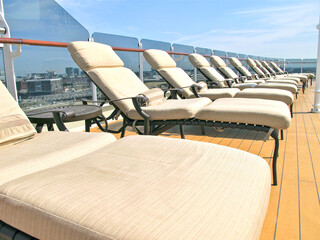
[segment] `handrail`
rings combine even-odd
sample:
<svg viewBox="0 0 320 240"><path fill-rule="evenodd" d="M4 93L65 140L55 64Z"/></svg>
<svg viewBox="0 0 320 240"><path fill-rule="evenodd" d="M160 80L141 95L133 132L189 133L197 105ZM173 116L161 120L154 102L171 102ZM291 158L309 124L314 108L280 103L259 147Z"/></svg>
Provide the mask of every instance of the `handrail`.
<svg viewBox="0 0 320 240"><path fill-rule="evenodd" d="M61 47L66 48L68 45L68 43L64 42L44 41L40 40L23 39L15 38L6 38L0 37L0 43L9 44L27 45L36 46L58 47ZM116 51L139 52L143 52L147 50L145 49L125 48L117 47L112 47L113 50ZM168 51L166 52L172 55L178 55L187 56L191 53L172 52ZM306 64L310 63L314 63L317 61L313 62L308 62L302 61L304 62L284 62L285 64L298 63L296 64L302 63ZM204 55L200 54L205 57L210 57L210 55ZM228 59L228 57L223 57L223 56L220 58L224 59ZM247 59L243 59L239 58L240 61L244 61Z"/></svg>

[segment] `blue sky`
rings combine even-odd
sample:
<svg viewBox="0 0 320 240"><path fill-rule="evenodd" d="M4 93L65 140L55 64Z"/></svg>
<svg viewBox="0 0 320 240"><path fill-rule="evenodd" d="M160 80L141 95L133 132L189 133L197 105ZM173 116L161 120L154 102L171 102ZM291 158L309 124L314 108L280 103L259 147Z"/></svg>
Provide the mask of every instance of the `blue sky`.
<svg viewBox="0 0 320 240"><path fill-rule="evenodd" d="M215 0L85 0L55 0L85 27L89 30L90 34L94 32L101 32L135 37L139 39L145 38L189 45L247 54L271 57L296 58L317 58L318 33L316 26L319 22L320 10L320 0L267 0L263 1L255 0L246 1L232 0L219 1Z"/></svg>

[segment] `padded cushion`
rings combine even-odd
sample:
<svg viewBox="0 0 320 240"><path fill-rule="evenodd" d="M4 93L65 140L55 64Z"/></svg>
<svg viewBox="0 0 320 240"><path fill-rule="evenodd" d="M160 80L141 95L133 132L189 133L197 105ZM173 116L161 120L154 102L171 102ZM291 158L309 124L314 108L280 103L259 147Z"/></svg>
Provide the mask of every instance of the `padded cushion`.
<svg viewBox="0 0 320 240"><path fill-rule="evenodd" d="M254 60L254 62L259 68L263 67L263 66L260 62L259 60ZM252 60L251 58L250 60Z"/></svg>
<svg viewBox="0 0 320 240"><path fill-rule="evenodd" d="M234 79L239 77L238 76L231 68L227 67L222 67L218 69L228 78L230 78Z"/></svg>
<svg viewBox="0 0 320 240"><path fill-rule="evenodd" d="M176 63L170 55L166 52L162 50L154 49L151 49L144 51L143 55L147 61L151 66L153 68L156 70L158 70L164 68L174 68L176 67Z"/></svg>
<svg viewBox="0 0 320 240"><path fill-rule="evenodd" d="M37 133L25 114L20 108L17 102L13 98L1 81L0 82L0 101L1 105L0 110L0 146L6 145L29 137Z"/></svg>
<svg viewBox="0 0 320 240"><path fill-rule="evenodd" d="M278 89L274 89L256 88L247 88L243 90L237 93L236 93L235 97L240 98L256 98L260 99L277 100L283 102L288 105L292 104L294 99L293 95L290 91Z"/></svg>
<svg viewBox="0 0 320 240"><path fill-rule="evenodd" d="M224 85L225 78L216 70L212 67L203 67L199 68L202 73L208 78L212 81L221 84L221 86L225 86Z"/></svg>
<svg viewBox="0 0 320 240"><path fill-rule="evenodd" d="M257 84L255 83L251 83L248 81L244 83L233 84L232 86L233 88L237 88L241 90L248 88L252 88L256 87Z"/></svg>
<svg viewBox="0 0 320 240"><path fill-rule="evenodd" d="M252 75L252 73L247 69L243 66L238 66L237 69L241 74L247 77L251 77Z"/></svg>
<svg viewBox="0 0 320 240"><path fill-rule="evenodd" d="M239 67L242 66L242 62L241 64L240 60L238 60L238 59L234 57L231 57L228 59L231 64L235 67Z"/></svg>
<svg viewBox="0 0 320 240"><path fill-rule="evenodd" d="M271 78L265 81L268 83L281 83L288 84L292 84L296 86L298 86L298 83L294 80L279 78Z"/></svg>
<svg viewBox="0 0 320 240"><path fill-rule="evenodd" d="M14 179L22 177L63 163L84 155L89 154L101 148L105 148L110 143L116 140L112 134L106 133L65 132L55 131L53 132L44 132L36 135L31 139L19 143L0 148L0 154L1 158L0 165L0 185L1 185Z"/></svg>
<svg viewBox="0 0 320 240"><path fill-rule="evenodd" d="M205 91L200 91L199 94L202 97L206 97L211 99L212 101L221 98L230 98L235 96L240 90L236 88L216 88L212 89L208 89Z"/></svg>
<svg viewBox="0 0 320 240"><path fill-rule="evenodd" d="M189 58L189 60L192 64L193 66L197 68L206 67L210 67L210 63L208 61L205 57L201 55L196 53L191 53L193 54L190 54L188 58Z"/></svg>
<svg viewBox="0 0 320 240"><path fill-rule="evenodd" d="M150 120L162 120L183 119L187 119L195 117L196 113L201 109L211 103L211 100L207 98L195 98L193 99L183 99L175 100L173 99L164 101L162 104L157 105L153 105L145 107L142 107L142 110L146 112L150 116ZM127 112L127 116L132 119L139 120L144 119L137 113L135 109L133 109Z"/></svg>
<svg viewBox="0 0 320 240"><path fill-rule="evenodd" d="M113 100L117 99L130 97L134 97L141 93L145 92L149 90L147 86L138 78L134 72L127 68L121 67L116 67L114 68L98 68L88 71L88 74L92 80L102 91L109 99ZM131 99L113 102L125 115L129 110L135 109Z"/></svg>
<svg viewBox="0 0 320 240"><path fill-rule="evenodd" d="M95 68L118 67L123 67L124 65L123 61L119 57L113 50L110 46L104 44L92 42L76 41L77 42L72 42L68 44L68 49L72 57L82 70L87 71Z"/></svg>
<svg viewBox="0 0 320 240"><path fill-rule="evenodd" d="M175 88L182 88L183 93L182 93L185 98L188 98L194 95L190 89L185 87L191 86L195 83L183 69L179 68L163 68L159 70L158 70L161 76L171 85Z"/></svg>
<svg viewBox="0 0 320 240"><path fill-rule="evenodd" d="M253 59L249 58L247 60L246 58L246 63L251 67L256 67L257 65Z"/></svg>
<svg viewBox="0 0 320 240"><path fill-rule="evenodd" d="M277 129L286 129L290 126L291 118L288 106L284 102L270 100L260 99L230 98L223 98L215 101L211 104L199 111L196 117L197 119L227 122L243 123L268 126Z"/></svg>
<svg viewBox="0 0 320 240"><path fill-rule="evenodd" d="M223 67L227 67L227 66L223 59L218 56L214 56L214 55L210 57L210 60L213 65L217 68Z"/></svg>
<svg viewBox="0 0 320 240"><path fill-rule="evenodd" d="M257 66L253 66L252 69L261 77L265 78L266 76L262 70L258 67Z"/></svg>
<svg viewBox="0 0 320 240"><path fill-rule="evenodd" d="M85 240L120 239L246 239L258 239L268 205L271 185L270 170L266 161L260 157L243 151L210 143L150 136L131 136L126 137L90 154L38 173L29 175L1 186L0 193L0 219L39 239L54 240Z"/></svg>
<svg viewBox="0 0 320 240"><path fill-rule="evenodd" d="M147 100L146 105L149 106L161 104L165 101L164 94L164 92L159 88L154 88L140 94L138 95L141 95L147 98Z"/></svg>
<svg viewBox="0 0 320 240"><path fill-rule="evenodd" d="M275 64L274 62L270 62L270 64L272 67L273 68L278 72L281 73L283 73L282 69Z"/></svg>
<svg viewBox="0 0 320 240"><path fill-rule="evenodd" d="M293 94L295 94L297 91L297 86L296 86L292 84L278 83L274 83L270 82L268 83L261 83L256 86L256 88L265 88L280 89L289 91Z"/></svg>

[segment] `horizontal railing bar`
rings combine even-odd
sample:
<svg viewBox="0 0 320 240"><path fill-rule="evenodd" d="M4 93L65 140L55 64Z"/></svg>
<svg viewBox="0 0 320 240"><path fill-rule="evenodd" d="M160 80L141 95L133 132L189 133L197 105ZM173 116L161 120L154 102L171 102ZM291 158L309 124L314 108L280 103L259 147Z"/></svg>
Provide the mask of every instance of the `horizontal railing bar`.
<svg viewBox="0 0 320 240"><path fill-rule="evenodd" d="M24 39L12 38L0 38L0 43L9 44L29 45L34 46L58 47L62 47L66 48L68 45L68 43L64 42L45 41L39 40ZM143 52L147 49L124 48L118 47L112 47L113 50L117 51L138 52ZM178 55L187 56L191 53L171 52L167 52L172 55ZM305 64L312 63L316 63L316 61L314 62L307 62L301 61L303 62L284 62L285 64L289 64L294 63L299 64L303 63ZM228 57L221 56L222 59L228 59ZM205 57L210 57L210 55L206 55L200 54ZM243 59L239 58L239 60L244 61L247 59ZM1 29L0 27L0 31L1 33Z"/></svg>

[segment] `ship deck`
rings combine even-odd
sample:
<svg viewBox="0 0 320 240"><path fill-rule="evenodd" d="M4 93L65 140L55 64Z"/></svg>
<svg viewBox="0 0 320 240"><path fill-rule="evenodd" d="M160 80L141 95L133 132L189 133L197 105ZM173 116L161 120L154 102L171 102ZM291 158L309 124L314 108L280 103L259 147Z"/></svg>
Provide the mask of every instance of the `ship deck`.
<svg viewBox="0 0 320 240"><path fill-rule="evenodd" d="M290 128L284 132L284 140L280 141L279 155L277 167L278 173L278 186L272 186L270 200L268 209L260 239L320 239L320 199L319 195L320 179L320 114L310 113L314 99L313 87L309 87L304 94L300 93L298 99L295 100L293 109L294 113ZM201 135L200 127L187 126L185 129L186 139L213 143L227 146L243 150L261 156L270 164L272 158L274 142L271 138L263 142L264 134L252 131L232 129L225 129L222 133L212 128L206 128L206 136ZM175 138L180 138L178 128L174 128L167 132L160 135L161 136ZM110 128L117 129L122 123L119 121L111 123ZM137 134L129 130L126 135ZM93 131L98 131L96 127ZM119 138L119 134L114 135Z"/></svg>

